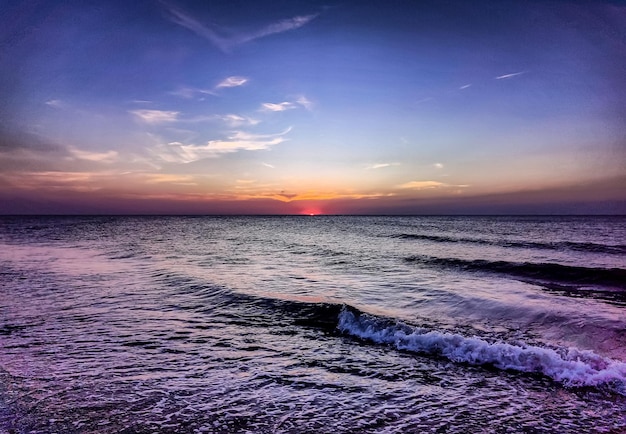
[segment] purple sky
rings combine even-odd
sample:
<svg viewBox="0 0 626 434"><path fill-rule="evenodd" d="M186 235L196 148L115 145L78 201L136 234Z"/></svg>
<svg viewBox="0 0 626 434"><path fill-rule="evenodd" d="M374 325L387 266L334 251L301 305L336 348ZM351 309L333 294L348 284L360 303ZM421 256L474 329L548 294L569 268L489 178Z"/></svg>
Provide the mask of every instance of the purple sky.
<svg viewBox="0 0 626 434"><path fill-rule="evenodd" d="M619 2L547 1L283 1L5 1L0 2L0 213L187 213L202 214L345 213L371 214L626 213L626 6Z"/></svg>

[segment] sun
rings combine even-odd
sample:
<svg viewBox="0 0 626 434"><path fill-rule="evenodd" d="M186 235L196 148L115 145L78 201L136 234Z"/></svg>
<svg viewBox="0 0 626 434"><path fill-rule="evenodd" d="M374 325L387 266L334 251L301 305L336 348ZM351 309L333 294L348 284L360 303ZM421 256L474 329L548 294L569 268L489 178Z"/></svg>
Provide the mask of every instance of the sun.
<svg viewBox="0 0 626 434"><path fill-rule="evenodd" d="M322 213L319 209L315 208L305 208L307 209L303 209L300 213L302 215L313 216L317 216L322 214Z"/></svg>

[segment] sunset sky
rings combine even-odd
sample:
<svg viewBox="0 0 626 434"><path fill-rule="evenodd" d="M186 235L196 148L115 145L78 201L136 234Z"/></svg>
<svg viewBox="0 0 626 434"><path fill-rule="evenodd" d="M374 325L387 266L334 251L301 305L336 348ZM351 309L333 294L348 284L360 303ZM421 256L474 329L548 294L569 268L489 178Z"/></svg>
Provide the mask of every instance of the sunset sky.
<svg viewBox="0 0 626 434"><path fill-rule="evenodd" d="M626 213L626 6L618 1L442 1L270 0L197 1L177 0L99 1L0 0L0 213L328 214Z"/></svg>

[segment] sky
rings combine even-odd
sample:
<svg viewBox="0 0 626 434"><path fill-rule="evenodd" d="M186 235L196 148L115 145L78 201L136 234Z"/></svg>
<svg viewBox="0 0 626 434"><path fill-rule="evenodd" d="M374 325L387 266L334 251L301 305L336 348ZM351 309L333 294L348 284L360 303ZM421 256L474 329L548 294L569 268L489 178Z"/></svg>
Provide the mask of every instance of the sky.
<svg viewBox="0 0 626 434"><path fill-rule="evenodd" d="M626 214L626 3L614 1L457 1L253 0L212 1L170 0L106 1L0 0L0 214Z"/></svg>

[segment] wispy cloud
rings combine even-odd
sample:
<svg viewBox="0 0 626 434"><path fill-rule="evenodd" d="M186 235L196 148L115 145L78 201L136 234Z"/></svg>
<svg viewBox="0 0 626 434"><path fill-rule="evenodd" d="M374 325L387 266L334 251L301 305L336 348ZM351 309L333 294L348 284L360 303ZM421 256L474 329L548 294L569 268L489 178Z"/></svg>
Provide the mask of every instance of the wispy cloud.
<svg viewBox="0 0 626 434"><path fill-rule="evenodd" d="M218 140L212 140L203 145L191 144L184 144L180 142L171 142L166 145L160 145L150 150L151 153L163 161L174 163L188 163L199 160L203 158L216 157L222 154L235 152L244 150L251 151L265 150L288 140L284 137L291 131L291 127L282 132L274 134L253 134L242 131L234 131L224 139Z"/></svg>
<svg viewBox="0 0 626 434"><path fill-rule="evenodd" d="M20 172L6 177L10 182L19 185L20 189L33 190L68 190L84 192L90 192L99 190L103 188L103 181L119 178L119 172L100 172L96 173L92 172L54 171L43 171L41 172Z"/></svg>
<svg viewBox="0 0 626 434"><path fill-rule="evenodd" d="M262 162L261 165L262 165L269 168L274 169L275 169L275 166L268 163Z"/></svg>
<svg viewBox="0 0 626 434"><path fill-rule="evenodd" d="M300 96L296 101L296 103L300 105L305 108L305 109L310 110L313 108L313 103L304 96Z"/></svg>
<svg viewBox="0 0 626 434"><path fill-rule="evenodd" d="M197 185L197 182L193 182L194 178L190 175L164 174L153 173L155 174L143 174L142 176L145 183L150 184L162 184L164 183L180 185L193 186Z"/></svg>
<svg viewBox="0 0 626 434"><path fill-rule="evenodd" d="M275 186L250 183L245 184L240 181L244 180L236 180L237 184L234 187L234 199L244 200L249 199L272 199L284 202L322 200L355 199L377 199L383 197L390 197L396 195L393 193L381 193L377 192L367 193L362 193L351 191L321 191L313 190L302 192L291 192L283 190L278 190Z"/></svg>
<svg viewBox="0 0 626 434"><path fill-rule="evenodd" d="M230 52L234 48L238 46L264 37L297 29L305 25L317 17L319 14L314 14L302 16L297 16L275 22L260 28L243 31L235 31L215 25L206 24L201 22L190 14L165 2L162 2L169 15L169 19L173 22L189 30L206 39L222 51L226 53Z"/></svg>
<svg viewBox="0 0 626 434"><path fill-rule="evenodd" d="M396 188L402 189L421 190L438 188L448 186L448 184L443 183L435 181L412 181L397 186Z"/></svg>
<svg viewBox="0 0 626 434"><path fill-rule="evenodd" d="M378 169L395 166L399 166L401 164L399 163L377 163L369 165L365 168L368 170L373 170Z"/></svg>
<svg viewBox="0 0 626 434"><path fill-rule="evenodd" d="M433 166L438 169L441 169L445 166L441 163L434 163Z"/></svg>
<svg viewBox="0 0 626 434"><path fill-rule="evenodd" d="M208 40L221 50L226 52L230 51L232 44L227 37L223 37L210 27L204 25L190 15L184 12L180 9L166 3L162 2L168 13L171 21L187 29Z"/></svg>
<svg viewBox="0 0 626 434"><path fill-rule="evenodd" d="M232 127L238 127L243 125L247 125L251 126L256 125L260 123L260 121L256 119L244 116L233 114L227 114L225 115L218 115L217 118L223 121Z"/></svg>
<svg viewBox="0 0 626 434"><path fill-rule="evenodd" d="M176 90L168 92L169 94L183 98L187 99L191 99L200 95L211 95L215 96L217 94L213 90L194 87L180 86Z"/></svg>
<svg viewBox="0 0 626 434"><path fill-rule="evenodd" d="M456 188L456 189L469 187L469 185L455 185L443 183L442 182L427 180L429 181L413 181L402 184L396 186L397 189L416 190L426 190L444 188Z"/></svg>
<svg viewBox="0 0 626 434"><path fill-rule="evenodd" d="M53 99L46 101L45 104L51 107L56 108L62 108L66 106L66 105L62 100L56 99Z"/></svg>
<svg viewBox="0 0 626 434"><path fill-rule="evenodd" d="M294 101L285 101L278 103L263 103L260 110L267 112L278 112L290 110L298 108L299 106L309 110L313 107L313 103L304 96L300 96Z"/></svg>
<svg viewBox="0 0 626 434"><path fill-rule="evenodd" d="M134 110L129 112L136 116L140 121L151 124L155 124L169 122L177 121L178 119L179 112L174 111L152 110Z"/></svg>
<svg viewBox="0 0 626 434"><path fill-rule="evenodd" d="M216 85L216 89L222 88L226 88L242 86L243 85L249 81L249 79L245 77L237 76L230 76L223 80L219 83Z"/></svg>
<svg viewBox="0 0 626 434"><path fill-rule="evenodd" d="M68 150L74 159L84 160L98 162L106 162L108 163L116 161L118 156L118 151L98 152L93 152L81 150L73 147L69 147Z"/></svg>
<svg viewBox="0 0 626 434"><path fill-rule="evenodd" d="M215 140L207 142L207 144L199 146L195 145L190 145L183 148L193 151L200 152L218 153L233 152L240 150L246 150L250 151L267 149L273 146L281 143L286 140L284 136L292 129L290 128L280 133L263 135L257 134L253 134L241 131L236 131L229 136L224 140Z"/></svg>
<svg viewBox="0 0 626 434"><path fill-rule="evenodd" d="M526 71L522 71L520 72L512 73L499 76L495 77L495 79L506 79L521 75L526 73Z"/></svg>
<svg viewBox="0 0 626 434"><path fill-rule="evenodd" d="M173 91L170 91L169 94L172 95L187 99L191 99L205 95L219 96L219 90L225 88L230 88L242 86L249 82L249 78L241 76L229 76L221 81L212 88L204 88L185 86L180 86Z"/></svg>
<svg viewBox="0 0 626 434"><path fill-rule="evenodd" d="M312 15L301 16L297 16L285 19L275 22L255 31L238 35L237 40L239 44L247 42L267 36L297 29L305 25L317 17L320 14L310 14Z"/></svg>
<svg viewBox="0 0 626 434"><path fill-rule="evenodd" d="M294 109L297 107L294 103L290 102L282 102L280 103L263 103L261 109L262 111L279 112Z"/></svg>
<svg viewBox="0 0 626 434"><path fill-rule="evenodd" d="M459 89L462 90L466 89L472 86L472 84L465 84L467 85L460 86Z"/></svg>

